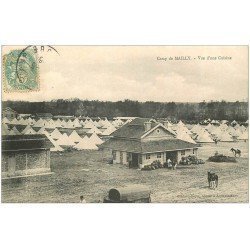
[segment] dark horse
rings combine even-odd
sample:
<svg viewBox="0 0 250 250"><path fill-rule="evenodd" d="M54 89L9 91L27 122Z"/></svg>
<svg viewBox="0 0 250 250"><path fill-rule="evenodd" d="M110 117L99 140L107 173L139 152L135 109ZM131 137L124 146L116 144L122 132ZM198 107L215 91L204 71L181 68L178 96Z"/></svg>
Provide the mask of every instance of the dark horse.
<svg viewBox="0 0 250 250"><path fill-rule="evenodd" d="M231 148L232 153L233 151L235 158L238 154L239 158L241 155L241 150L237 149Z"/></svg>
<svg viewBox="0 0 250 250"><path fill-rule="evenodd" d="M210 188L214 188L214 182L217 188L218 186L218 175L214 173L208 172L208 180L209 186Z"/></svg>

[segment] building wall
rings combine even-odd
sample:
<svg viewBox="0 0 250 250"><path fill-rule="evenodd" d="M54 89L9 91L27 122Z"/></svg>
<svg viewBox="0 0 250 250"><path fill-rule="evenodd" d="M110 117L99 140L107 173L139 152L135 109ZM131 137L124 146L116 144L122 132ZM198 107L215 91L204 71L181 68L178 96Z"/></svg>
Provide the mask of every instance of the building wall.
<svg viewBox="0 0 250 250"><path fill-rule="evenodd" d="M128 164L127 157L127 152L119 151L113 151L113 163L118 164L124 164L124 165ZM114 157L114 153L116 156L117 157Z"/></svg>
<svg viewBox="0 0 250 250"><path fill-rule="evenodd" d="M45 173L50 172L50 153L49 149L47 150L41 150L22 152L23 151L11 153L9 152L4 152L2 155L2 177L23 176L33 174ZM9 158L13 156L15 162L14 171L10 167L10 163Z"/></svg>
<svg viewBox="0 0 250 250"><path fill-rule="evenodd" d="M157 158L157 153L152 153L148 155L150 155L150 159L147 159L147 154L143 154L142 157L142 164L140 164L140 167L142 167L146 165L150 165L153 161L158 160L163 164L165 161L165 157L164 152L159 153L161 156L161 158Z"/></svg>
<svg viewBox="0 0 250 250"><path fill-rule="evenodd" d="M182 157L186 157L190 155L193 155L198 156L198 150L197 148L195 149L190 149L178 151L178 164L179 162L180 161ZM182 154L182 152L185 152L185 154Z"/></svg>
<svg viewBox="0 0 250 250"><path fill-rule="evenodd" d="M161 158L157 158L158 153L150 153L150 159L147 159L147 154L142 154L142 161L140 165L139 163L140 168L142 168L146 165L150 165L153 161L158 160L163 164L166 162L166 152L162 152L158 154L162 155L161 156ZM114 151L116 152L116 158L113 157L113 163L116 164L122 164L127 165L128 163L127 158L129 153L125 152L118 151ZM185 157L186 157L190 155L195 155L197 156L198 149L194 149L194 152L193 149L189 149L185 150L177 151L177 161L179 162L183 156ZM182 153L182 152L185 152L184 156ZM121 156L122 153L122 157ZM121 161L122 158L122 162Z"/></svg>
<svg viewBox="0 0 250 250"><path fill-rule="evenodd" d="M175 137L172 134L161 127L158 127L149 134L142 139L142 141L157 140L173 139Z"/></svg>

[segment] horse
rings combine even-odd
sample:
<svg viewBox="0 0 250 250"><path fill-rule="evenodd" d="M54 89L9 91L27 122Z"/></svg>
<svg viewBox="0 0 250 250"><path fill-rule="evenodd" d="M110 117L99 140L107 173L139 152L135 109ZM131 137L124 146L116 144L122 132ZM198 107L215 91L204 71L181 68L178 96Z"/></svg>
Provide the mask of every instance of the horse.
<svg viewBox="0 0 250 250"><path fill-rule="evenodd" d="M214 173L208 172L208 179L209 187L211 188L215 188L215 186L218 187L218 175Z"/></svg>
<svg viewBox="0 0 250 250"><path fill-rule="evenodd" d="M231 150L233 152L235 157L238 155L240 158L241 156L241 150L237 149L231 148L230 152Z"/></svg>

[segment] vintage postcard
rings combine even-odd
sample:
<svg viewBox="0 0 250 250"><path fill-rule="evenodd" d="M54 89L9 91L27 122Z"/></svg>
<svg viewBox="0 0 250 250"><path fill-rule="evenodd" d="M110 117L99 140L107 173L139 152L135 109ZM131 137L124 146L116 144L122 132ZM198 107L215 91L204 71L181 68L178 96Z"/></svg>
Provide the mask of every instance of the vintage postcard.
<svg viewBox="0 0 250 250"><path fill-rule="evenodd" d="M248 203L249 159L248 141L249 137L248 96L248 46L73 46L31 45L9 46L2 46L2 106L1 129L2 146L1 159L1 203L179 203Z"/></svg>

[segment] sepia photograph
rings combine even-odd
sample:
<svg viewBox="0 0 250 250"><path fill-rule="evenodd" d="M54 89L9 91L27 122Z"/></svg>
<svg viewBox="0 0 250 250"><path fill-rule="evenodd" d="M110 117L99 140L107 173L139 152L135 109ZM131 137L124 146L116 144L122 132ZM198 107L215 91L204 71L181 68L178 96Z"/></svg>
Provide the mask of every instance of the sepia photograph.
<svg viewBox="0 0 250 250"><path fill-rule="evenodd" d="M109 46L3 45L2 50L2 72L1 163L1 203L249 203L249 157L248 76L249 46L151 46Z"/></svg>

